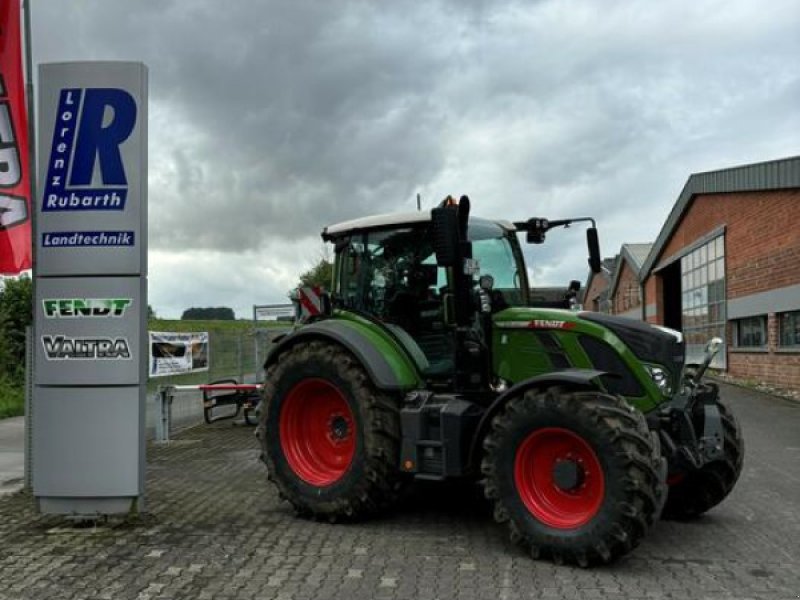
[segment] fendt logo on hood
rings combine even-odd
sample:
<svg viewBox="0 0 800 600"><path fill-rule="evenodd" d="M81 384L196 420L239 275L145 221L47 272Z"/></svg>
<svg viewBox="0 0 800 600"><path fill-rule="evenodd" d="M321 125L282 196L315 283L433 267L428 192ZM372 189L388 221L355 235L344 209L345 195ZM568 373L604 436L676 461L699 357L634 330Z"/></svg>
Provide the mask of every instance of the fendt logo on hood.
<svg viewBox="0 0 800 600"><path fill-rule="evenodd" d="M64 298L60 299L42 299L44 314L47 318L95 318L122 317L133 302L133 299L121 298Z"/></svg>
<svg viewBox="0 0 800 600"><path fill-rule="evenodd" d="M516 321L501 321L497 323L497 327L504 329L563 329L567 330L572 329L576 326L576 323L569 321L540 319Z"/></svg>
<svg viewBox="0 0 800 600"><path fill-rule="evenodd" d="M113 88L61 89L45 185L42 211L98 211L102 210L121 211L125 208L128 190L120 147L131 134L136 123L137 108L135 100L127 91ZM99 165L100 185L95 182L95 165Z"/></svg>

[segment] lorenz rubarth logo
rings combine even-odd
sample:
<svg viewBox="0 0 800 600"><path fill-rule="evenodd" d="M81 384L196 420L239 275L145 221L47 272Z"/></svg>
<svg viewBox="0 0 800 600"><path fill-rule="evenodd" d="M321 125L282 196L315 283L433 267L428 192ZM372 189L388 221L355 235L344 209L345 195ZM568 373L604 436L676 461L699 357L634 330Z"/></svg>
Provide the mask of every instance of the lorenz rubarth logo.
<svg viewBox="0 0 800 600"><path fill-rule="evenodd" d="M134 301L128 298L58 298L56 299L43 299L42 303L45 317L50 318L121 318Z"/></svg>
<svg viewBox="0 0 800 600"><path fill-rule="evenodd" d="M74 360L106 360L131 359L131 354L129 344L127 339L123 337L112 338L102 337L71 337L63 335L43 335L42 339L46 360L51 361Z"/></svg>
<svg viewBox="0 0 800 600"><path fill-rule="evenodd" d="M135 98L125 90L113 88L69 88L60 91L42 207L42 211L121 211L125 209L128 191L128 183L119 146L129 138L136 124L137 109ZM99 183L95 175L95 166L99 166Z"/></svg>

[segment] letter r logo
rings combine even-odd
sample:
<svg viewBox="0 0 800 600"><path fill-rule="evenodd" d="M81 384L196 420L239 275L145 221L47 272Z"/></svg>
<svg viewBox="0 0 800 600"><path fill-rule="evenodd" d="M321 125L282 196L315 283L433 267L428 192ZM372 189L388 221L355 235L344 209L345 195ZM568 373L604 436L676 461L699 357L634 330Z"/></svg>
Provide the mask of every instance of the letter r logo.
<svg viewBox="0 0 800 600"><path fill-rule="evenodd" d="M136 121L136 104L132 96L124 90L109 88L93 88L86 90L82 108L70 180L70 185L83 186L91 185L95 162L99 161L102 180L104 185L126 185L127 183L119 147L130 136ZM106 118L107 113L111 118Z"/></svg>

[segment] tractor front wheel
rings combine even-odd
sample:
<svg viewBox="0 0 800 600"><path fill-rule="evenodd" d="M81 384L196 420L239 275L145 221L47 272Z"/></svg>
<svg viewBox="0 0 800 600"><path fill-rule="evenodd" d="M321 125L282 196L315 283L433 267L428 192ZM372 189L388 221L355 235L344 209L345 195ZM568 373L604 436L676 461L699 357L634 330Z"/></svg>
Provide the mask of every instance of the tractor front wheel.
<svg viewBox="0 0 800 600"><path fill-rule="evenodd" d="M733 489L741 473L744 454L744 443L739 424L731 409L720 401L716 402L720 412L724 431L723 454L721 459L706 464L699 469L676 475L671 479L664 512L664 518L686 520L698 517L724 500Z"/></svg>
<svg viewBox="0 0 800 600"><path fill-rule="evenodd" d="M491 429L484 441L485 454L482 463L486 496L495 503L495 520L508 523L512 539L525 545L534 558L551 558L555 563L568 562L586 566L595 563L608 563L632 550L659 517L665 492L666 461L661 457L657 438L651 435L643 416L619 398L598 392L573 392L554 387L545 390L530 390L511 400L493 420Z"/></svg>
<svg viewBox="0 0 800 600"><path fill-rule="evenodd" d="M299 514L331 520L360 518L391 505L399 495L403 482L399 467L400 439L400 417L396 399L376 389L364 370L354 357L337 345L320 341L299 343L288 350L267 371L257 434L260 440L269 478L277 487L282 498L288 500Z"/></svg>

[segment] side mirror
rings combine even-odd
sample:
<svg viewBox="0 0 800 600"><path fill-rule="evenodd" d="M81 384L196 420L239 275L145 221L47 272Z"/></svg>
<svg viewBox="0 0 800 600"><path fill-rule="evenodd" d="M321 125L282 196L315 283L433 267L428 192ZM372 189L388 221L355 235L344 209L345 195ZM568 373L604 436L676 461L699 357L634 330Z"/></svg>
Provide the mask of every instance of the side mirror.
<svg viewBox="0 0 800 600"><path fill-rule="evenodd" d="M569 286L568 285L568 290L575 293L579 292L581 287L581 282L577 280L571 280Z"/></svg>
<svg viewBox="0 0 800 600"><path fill-rule="evenodd" d="M541 244L545 242L546 234L550 227L550 223L548 219L540 218L531 218L525 223L526 227L526 242L530 244Z"/></svg>
<svg viewBox="0 0 800 600"><path fill-rule="evenodd" d="M589 254L589 264L590 268L593 273L600 273L602 263L600 254L599 241L596 227L592 227L587 230L587 243Z"/></svg>
<svg viewBox="0 0 800 600"><path fill-rule="evenodd" d="M432 209L431 213L432 219L433 246L436 255L437 265L443 267L456 267L458 262L459 246L460 237L458 211L455 207L446 206Z"/></svg>

